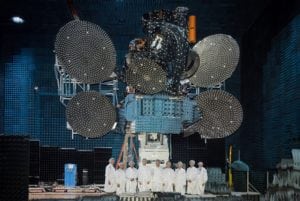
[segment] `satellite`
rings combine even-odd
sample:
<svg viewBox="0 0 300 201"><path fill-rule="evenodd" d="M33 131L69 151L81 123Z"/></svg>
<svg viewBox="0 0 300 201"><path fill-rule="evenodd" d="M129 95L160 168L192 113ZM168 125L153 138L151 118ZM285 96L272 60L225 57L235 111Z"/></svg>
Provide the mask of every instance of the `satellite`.
<svg viewBox="0 0 300 201"><path fill-rule="evenodd" d="M142 28L144 35L129 42L129 48L124 60L124 65L116 69L116 51L113 43L108 34L99 26L91 22L80 20L72 4L68 0L74 19L63 26L57 33L55 43L55 50L57 62L58 82L60 94L64 94L63 98L68 100L66 107L66 115L68 123L73 131L85 137L91 138L100 137L111 131L115 126L120 105L112 100L106 90L94 90L96 85L110 87L117 91L117 82L125 82L131 95L125 102L133 103L127 109L127 120L132 121L139 117L134 107L143 108L143 113L149 118L155 111L156 121L160 121L161 127L165 125L172 126L168 118L181 122L180 130L172 130L173 134L185 132L185 136L196 133L200 134L202 138L222 138L233 134L241 125L243 118L243 113L241 105L235 97L224 90L224 81L231 77L238 64L240 54L238 44L231 36L224 34L217 34L206 37L196 43L195 34L195 16L189 16L189 9L185 7L179 7L174 10L156 10L146 13L142 17ZM187 122L184 115L195 114L194 109L199 115ZM151 97L167 100L167 104L163 104L162 101L152 101ZM73 87L65 94L65 87L71 83ZM164 116L163 120L158 119L160 114ZM134 102L133 94L135 98L138 102ZM187 107L190 103L194 107ZM151 111L155 107L160 109ZM153 107L152 103L159 104Z"/></svg>

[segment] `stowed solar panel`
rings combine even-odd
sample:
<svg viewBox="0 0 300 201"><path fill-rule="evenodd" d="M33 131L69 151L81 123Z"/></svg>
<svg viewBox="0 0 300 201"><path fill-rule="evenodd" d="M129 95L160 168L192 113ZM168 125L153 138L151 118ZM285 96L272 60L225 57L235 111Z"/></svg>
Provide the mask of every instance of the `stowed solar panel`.
<svg viewBox="0 0 300 201"><path fill-rule="evenodd" d="M243 119L243 113L242 108L238 100L232 95L224 91L220 90L211 90L201 93L196 97L196 101L201 112L202 116L200 120L191 126L188 130L192 130L199 133L204 138L222 138L230 135L236 131L240 126Z"/></svg>
<svg viewBox="0 0 300 201"><path fill-rule="evenodd" d="M200 58L200 64L198 69L194 75L190 79L192 83L196 86L201 87L208 87L212 85L215 85L219 83L224 81L230 77L234 71L238 63L239 59L239 47L237 43L231 36L223 34L216 34L207 37L197 43L193 48L194 51L197 52Z"/></svg>
<svg viewBox="0 0 300 201"><path fill-rule="evenodd" d="M152 60L145 58L135 58L131 60L130 64L128 64L128 68L126 71L126 80L128 84L134 87L140 91L147 94L153 94L161 91L165 89L166 87L166 72L156 63Z"/></svg>
<svg viewBox="0 0 300 201"><path fill-rule="evenodd" d="M93 84L99 83L105 80L107 80L112 73L116 65L116 52L113 44L110 38L104 30L97 25L86 21L78 20L73 20L62 27L57 34L55 44L55 50L58 60L63 64L62 66L69 75L79 81L84 83Z"/></svg>
<svg viewBox="0 0 300 201"><path fill-rule="evenodd" d="M72 128L74 132L78 133L83 136L91 138L99 137L104 135L109 132L112 128L116 120L116 113L115 109L110 100L106 97L97 92L90 91L88 92L81 92L79 93L69 101L66 111L67 120Z"/></svg>

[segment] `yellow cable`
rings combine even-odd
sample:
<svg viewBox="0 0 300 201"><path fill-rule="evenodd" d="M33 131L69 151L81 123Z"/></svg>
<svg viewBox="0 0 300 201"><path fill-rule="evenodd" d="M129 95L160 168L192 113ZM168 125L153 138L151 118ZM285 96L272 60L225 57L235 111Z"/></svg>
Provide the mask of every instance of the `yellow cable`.
<svg viewBox="0 0 300 201"><path fill-rule="evenodd" d="M233 182L232 171L231 167L232 159L232 149L233 149L232 145L230 145L229 150L229 164L228 177L228 181L229 187L232 191L233 187Z"/></svg>

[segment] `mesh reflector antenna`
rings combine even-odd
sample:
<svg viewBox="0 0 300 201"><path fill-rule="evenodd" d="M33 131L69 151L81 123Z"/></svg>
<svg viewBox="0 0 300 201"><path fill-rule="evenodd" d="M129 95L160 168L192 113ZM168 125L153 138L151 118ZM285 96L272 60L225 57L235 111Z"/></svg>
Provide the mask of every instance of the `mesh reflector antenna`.
<svg viewBox="0 0 300 201"><path fill-rule="evenodd" d="M88 84L95 84L107 80L114 70L116 65L116 52L113 43L105 31L97 25L86 21L78 20L72 20L61 28L56 36L55 46L55 50L58 59L65 71L73 78L80 82Z"/></svg>
<svg viewBox="0 0 300 201"><path fill-rule="evenodd" d="M239 101L232 95L222 90L210 90L199 94L196 98L197 103L202 115L200 120L185 130L190 131L198 132L202 138L208 138L206 139L215 138L222 138L230 135L234 133L240 126L242 122L243 118L243 113L241 105Z"/></svg>
<svg viewBox="0 0 300 201"><path fill-rule="evenodd" d="M109 132L113 127L116 121L116 113L115 109L110 100L106 97L97 92L90 91L88 92L80 92L70 100L67 106L66 111L67 120L72 128L74 132L78 133L83 136L90 138L93 138L102 136Z"/></svg>
<svg viewBox="0 0 300 201"><path fill-rule="evenodd" d="M192 49L199 55L200 60L200 64L198 69L194 75L190 79L191 83L199 87L207 87L215 85L224 81L230 77L236 68L239 58L240 53L238 44L231 36L223 34L216 34L207 37L197 43Z"/></svg>
<svg viewBox="0 0 300 201"><path fill-rule="evenodd" d="M164 90L166 87L166 73L157 63L150 59L144 58L133 58L129 64L128 63L128 68L126 71L126 82L131 86L146 94L152 94L157 93Z"/></svg>

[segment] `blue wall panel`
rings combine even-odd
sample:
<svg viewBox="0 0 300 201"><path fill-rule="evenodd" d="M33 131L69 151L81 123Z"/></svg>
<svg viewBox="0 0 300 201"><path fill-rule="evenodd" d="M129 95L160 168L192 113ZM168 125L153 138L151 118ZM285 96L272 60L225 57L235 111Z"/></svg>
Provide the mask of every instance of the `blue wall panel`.
<svg viewBox="0 0 300 201"><path fill-rule="evenodd" d="M4 132L4 100L5 84L4 80L5 76L5 69L3 65L2 66L3 62L1 62L0 65L0 134ZM2 39L2 35L0 35L1 40Z"/></svg>
<svg viewBox="0 0 300 201"><path fill-rule="evenodd" d="M265 151L264 149L266 166L273 167L279 162L280 158L291 157L291 149L293 146L293 139L300 138L300 44L300 16L296 16L273 40L271 49L267 56L267 61L263 68L263 130Z"/></svg>
<svg viewBox="0 0 300 201"><path fill-rule="evenodd" d="M23 134L30 133L30 124L28 124L30 116L31 102L30 100L33 87L32 86L32 72L34 69L34 64L32 60L32 50L23 50L19 55L15 55L11 57L11 61L5 65L5 94L4 105L5 109L4 116L4 129L5 133Z"/></svg>
<svg viewBox="0 0 300 201"><path fill-rule="evenodd" d="M264 13L257 19L245 34L243 38L241 52L241 101L244 112L244 119L238 135L234 135L226 140L227 146L233 143L234 149L234 158L238 159L238 150L242 160L249 164L251 170L261 170L274 169L276 164L283 158L291 158L291 148L300 148L300 120L299 116L300 112L300 83L299 79L300 71L300 18L299 13L300 7L296 5L295 1L291 3L284 1L277 4L271 4L266 8ZM284 8L287 12L279 12Z"/></svg>
<svg viewBox="0 0 300 201"><path fill-rule="evenodd" d="M57 88L53 68L53 54L49 54L48 49L40 48L22 48L17 54L12 56L5 64L5 77L4 104L5 108L4 113L4 133L11 134L30 135L32 138L40 140L42 145L46 145L64 147L74 147L78 149L91 149L95 147L113 147L113 156L117 158L123 141L123 135L116 133L110 133L99 139L86 139L76 134L74 139L71 139L71 131L66 129L65 108L60 102L57 93ZM34 89L37 85L38 89Z"/></svg>

